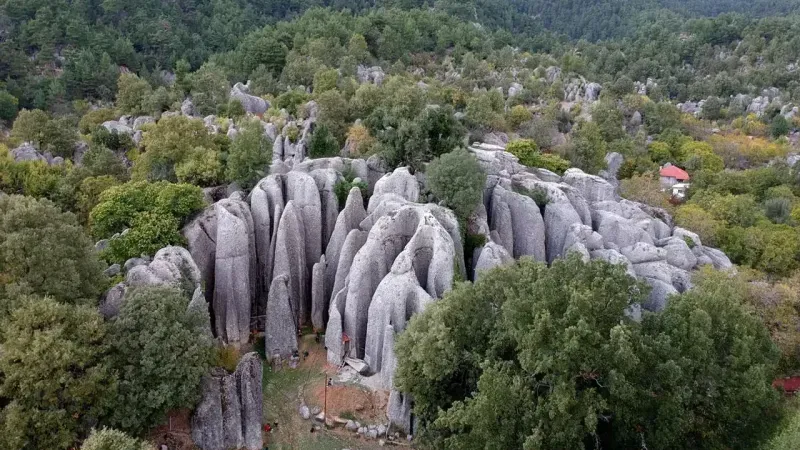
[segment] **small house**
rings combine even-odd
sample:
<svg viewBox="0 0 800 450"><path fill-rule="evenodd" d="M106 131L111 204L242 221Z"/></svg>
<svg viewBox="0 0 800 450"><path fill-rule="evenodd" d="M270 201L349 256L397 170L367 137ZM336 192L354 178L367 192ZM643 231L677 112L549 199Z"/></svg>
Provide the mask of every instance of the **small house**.
<svg viewBox="0 0 800 450"><path fill-rule="evenodd" d="M690 178L687 172L676 166L666 163L660 170L660 182L663 189L668 189L678 183L686 183Z"/></svg>

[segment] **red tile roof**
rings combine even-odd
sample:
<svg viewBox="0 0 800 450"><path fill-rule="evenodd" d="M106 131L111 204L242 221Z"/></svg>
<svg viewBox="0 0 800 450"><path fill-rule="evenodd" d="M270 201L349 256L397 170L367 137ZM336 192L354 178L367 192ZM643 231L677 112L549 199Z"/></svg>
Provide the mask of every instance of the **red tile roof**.
<svg viewBox="0 0 800 450"><path fill-rule="evenodd" d="M782 387L786 393L794 393L800 390L800 377L786 377L786 378L774 380L773 385L775 387Z"/></svg>
<svg viewBox="0 0 800 450"><path fill-rule="evenodd" d="M660 171L660 175L663 177L673 177L680 181L686 181L690 179L690 178L687 172L683 170L678 167L673 165L673 166L664 167Z"/></svg>

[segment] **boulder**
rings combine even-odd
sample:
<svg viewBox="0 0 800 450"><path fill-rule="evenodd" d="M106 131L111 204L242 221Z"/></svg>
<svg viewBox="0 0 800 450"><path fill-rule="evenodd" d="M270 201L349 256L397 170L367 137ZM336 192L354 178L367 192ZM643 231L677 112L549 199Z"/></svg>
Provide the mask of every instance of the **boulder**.
<svg viewBox="0 0 800 450"><path fill-rule="evenodd" d="M216 333L224 342L232 344L246 343L249 338L251 307L251 283L250 276L251 260L250 233L246 222L232 213L222 201L216 204L217 224L216 245L216 254L214 268L214 284L213 309L215 317Z"/></svg>
<svg viewBox="0 0 800 450"><path fill-rule="evenodd" d="M142 130L142 129L146 124L155 123L155 118L151 116L140 116L135 119L133 123L133 129L137 131Z"/></svg>
<svg viewBox="0 0 800 450"><path fill-rule="evenodd" d="M652 287L647 301L641 306L646 310L653 312L660 312L666 307L669 297L678 293L678 291L670 284L658 279L648 278L643 279Z"/></svg>
<svg viewBox="0 0 800 450"><path fill-rule="evenodd" d="M412 409L412 400L410 395L401 393L393 389L390 393L389 400L387 407L387 415L391 427L400 431L408 435L413 434L414 430L411 413Z"/></svg>
<svg viewBox="0 0 800 450"><path fill-rule="evenodd" d="M578 190L585 200L591 203L602 201L614 201L616 197L614 186L604 179L598 176L587 174L576 168L570 168L564 174L562 181L567 184L572 186Z"/></svg>
<svg viewBox="0 0 800 450"><path fill-rule="evenodd" d="M236 377L233 373L222 377L221 384L223 443L225 449L241 449L244 444L242 422L242 411Z"/></svg>
<svg viewBox="0 0 800 450"><path fill-rule="evenodd" d="M666 253L666 258L668 263L678 268L685 270L690 270L697 265L697 258L689 247L684 239L679 237L672 237L665 240L663 247Z"/></svg>
<svg viewBox="0 0 800 450"><path fill-rule="evenodd" d="M400 167L390 174L385 175L376 182L373 193L369 203L368 212L372 212L380 201L382 195L391 193L397 195L410 202L417 202L419 198L419 185L416 178L410 174L408 167Z"/></svg>
<svg viewBox="0 0 800 450"><path fill-rule="evenodd" d="M324 254L320 261L313 266L311 280L312 280L311 289L311 303L312 307L311 314L312 324L315 330L320 330L325 328L325 314L328 304L327 298L325 295L325 275L327 264Z"/></svg>
<svg viewBox="0 0 800 450"><path fill-rule="evenodd" d="M191 117L195 115L195 110L194 105L191 99L187 98L182 103L180 110L182 115Z"/></svg>
<svg viewBox="0 0 800 450"><path fill-rule="evenodd" d="M505 249L502 245L497 244L490 240L488 243L481 248L476 250L476 255L472 257L475 262L473 271L475 280L480 278L482 272L486 271L498 266L512 263L514 259Z"/></svg>
<svg viewBox="0 0 800 450"><path fill-rule="evenodd" d="M238 100L242 105L245 112L256 115L261 115L269 109L270 104L262 98L249 94L249 81L248 84L236 83L230 91L230 98L233 100Z"/></svg>
<svg viewBox="0 0 800 450"><path fill-rule="evenodd" d="M620 253L626 257L631 263L636 264L646 263L658 261L665 261L668 257L668 251L665 249L656 247L645 242L638 242L630 246L620 248Z"/></svg>
<svg viewBox="0 0 800 450"><path fill-rule="evenodd" d="M17 162L38 161L47 162L44 156L29 142L25 142L20 146L10 151L10 153L16 163Z"/></svg>
<svg viewBox="0 0 800 450"><path fill-rule="evenodd" d="M202 379L201 388L202 394L200 402L193 412L191 420L191 435L194 443L200 450L227 450L224 437L221 388L221 379L213 376L207 376Z"/></svg>
<svg viewBox="0 0 800 450"><path fill-rule="evenodd" d="M349 193L343 209L338 215L329 241L325 251L325 255L327 260L327 265L325 269L325 298L330 300L335 284L337 271L339 264L339 259L345 240L352 230L358 229L359 225L366 217L366 212L363 205L363 199L362 194L359 188L353 187Z"/></svg>
<svg viewBox="0 0 800 450"><path fill-rule="evenodd" d="M492 231L497 231L500 237L500 242L513 257L531 256L538 261L546 261L545 234L545 223L541 215L539 207L532 198L507 190L499 185L494 188L491 201L492 209L490 227Z"/></svg>
<svg viewBox="0 0 800 450"><path fill-rule="evenodd" d="M106 121L101 125L107 130L112 133L124 134L128 135L132 135L134 130L129 126L118 121Z"/></svg>
<svg viewBox="0 0 800 450"><path fill-rule="evenodd" d="M297 317L292 302L289 297L289 279L284 275L279 275L273 280L269 290L269 297L267 304L266 324L264 330L264 347L267 355L280 355L288 358L297 347Z"/></svg>
<svg viewBox="0 0 800 450"><path fill-rule="evenodd" d="M304 242L306 233L302 215L295 206L294 201L289 201L286 205L286 209L282 212L275 239L275 252L273 274L274 279L282 275L288 280L288 297L294 319L294 323L303 322L310 318L310 298L307 291L310 277L306 261L306 246Z"/></svg>
<svg viewBox="0 0 800 450"><path fill-rule="evenodd" d="M257 353L252 352L243 356L238 364L235 372L241 408L241 419L244 447L248 450L261 450L263 446L261 423L263 419L263 396L262 392L263 376L263 366Z"/></svg>

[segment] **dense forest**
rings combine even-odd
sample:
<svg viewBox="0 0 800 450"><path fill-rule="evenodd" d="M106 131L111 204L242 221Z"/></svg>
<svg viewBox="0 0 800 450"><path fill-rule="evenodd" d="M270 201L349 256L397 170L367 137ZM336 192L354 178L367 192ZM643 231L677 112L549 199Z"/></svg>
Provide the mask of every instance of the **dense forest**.
<svg viewBox="0 0 800 450"><path fill-rule="evenodd" d="M0 4L0 449L150 449L155 432L178 411L190 411L194 443L203 450L217 450L208 428L209 382L222 383L222 395L234 394L261 431L261 399L254 409L246 373L260 378L244 348L267 360L274 341L295 358L298 331L310 330L336 367L324 329L356 327L343 302L358 283L371 287L367 302L400 285L378 288L404 269L414 274L414 300L391 314L390 351L355 347L353 356L383 363L390 396L388 421L421 448L719 448L789 450L800 442L800 404L781 390L782 378L800 375L800 7L800 1L601 0L587 1L497 0L176 0L3 0ZM431 249L367 261L381 223L417 215L390 247L435 242ZM659 172L672 165L686 173L686 194L673 195ZM261 448L242 420L233 447ZM357 277L359 264L380 273L381 280ZM247 302L243 319L225 308ZM276 310L274 297L292 304L292 311ZM314 241L287 241L314 232ZM252 241L221 241L250 234ZM291 315L283 329L274 322Z"/></svg>

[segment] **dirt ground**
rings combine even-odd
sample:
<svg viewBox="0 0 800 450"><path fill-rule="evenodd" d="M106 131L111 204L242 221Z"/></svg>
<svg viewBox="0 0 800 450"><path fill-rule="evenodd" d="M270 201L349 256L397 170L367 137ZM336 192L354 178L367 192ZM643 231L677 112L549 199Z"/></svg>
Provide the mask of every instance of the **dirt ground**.
<svg viewBox="0 0 800 450"><path fill-rule="evenodd" d="M386 422L385 411L388 398L388 392L374 392L353 383L332 385L326 389L326 379L336 376L337 368L328 364L326 352L322 344L315 342L313 335L303 337L300 343L300 352L309 351L308 359L302 359L295 370L285 366L277 370L265 367L264 388L265 423L278 422L278 427L265 435L265 442L269 449L322 450L335 450L348 449L369 450L381 448L377 441L365 439L344 429L343 422L349 419L357 420L363 424L377 424ZM328 429L323 428L318 421L302 419L298 410L303 403L313 410L317 407L322 411L327 405Z"/></svg>
<svg viewBox="0 0 800 450"><path fill-rule="evenodd" d="M265 362L263 383L264 405L264 423L279 424L272 431L264 434L264 444L270 450L371 450L381 448L376 440L367 440L355 433L345 430L344 424L348 420L354 420L366 425L375 425L388 422L385 415L389 392L372 390L353 382L342 382L336 377L338 368L327 363L327 354L322 343L315 342L314 335L306 335L300 339L300 354L307 350L309 354L307 358L302 357L297 367L293 369L286 364L275 369ZM191 410L177 410L170 413L168 419L149 434L148 440L158 448L165 443L170 450L196 450L191 438L190 418ZM298 410L303 403L313 410L317 408L321 411L327 408L328 428L322 427L322 423L313 419L303 420ZM410 448L409 443L402 441L386 443ZM333 385L326 388L328 378L332 379Z"/></svg>

